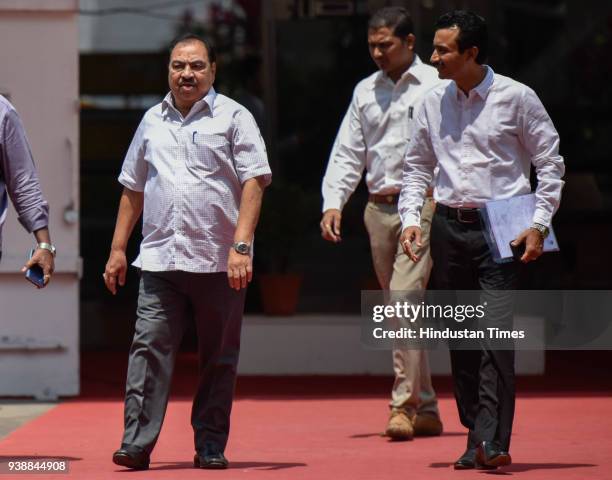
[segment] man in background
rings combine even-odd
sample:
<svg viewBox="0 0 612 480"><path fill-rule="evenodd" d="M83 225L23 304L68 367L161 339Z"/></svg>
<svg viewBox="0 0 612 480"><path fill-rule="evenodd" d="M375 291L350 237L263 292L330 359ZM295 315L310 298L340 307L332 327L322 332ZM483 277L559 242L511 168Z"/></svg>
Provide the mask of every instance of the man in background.
<svg viewBox="0 0 612 480"><path fill-rule="evenodd" d="M403 255L399 243L401 224L397 206L401 183L402 161L409 139L410 126L426 91L439 83L435 69L423 63L414 52L415 39L413 25L408 11L400 7L386 7L374 14L369 23L368 42L370 55L380 70L359 82L335 140L322 186L323 200L323 215L320 225L323 238L334 243L341 242L341 223L342 209L357 186L365 168L367 186L370 193L364 216L365 224L369 234L373 262L380 286L386 291L423 292L427 284L431 268L429 257L428 232L435 205L430 197L421 202L423 209L422 225L425 241L420 249L425 261L415 264ZM391 410L385 434L394 440L409 440L415 435L439 435L443 428L439 415L436 396L431 383L427 352L423 350L409 349L396 345L393 351L393 365L395 376L390 405Z"/></svg>

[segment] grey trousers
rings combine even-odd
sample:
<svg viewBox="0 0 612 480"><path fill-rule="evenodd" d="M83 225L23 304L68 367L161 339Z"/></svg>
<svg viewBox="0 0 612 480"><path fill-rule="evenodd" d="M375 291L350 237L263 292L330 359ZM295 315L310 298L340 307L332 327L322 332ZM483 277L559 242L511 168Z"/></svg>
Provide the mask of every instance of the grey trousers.
<svg viewBox="0 0 612 480"><path fill-rule="evenodd" d="M397 205L391 205L369 202L364 213L364 221L369 234L373 263L382 290L390 290L394 296L407 292L424 292L431 272L432 264L429 252L429 236L431 221L435 208L435 203L432 198L427 198L422 210L422 248L418 253L423 257L416 264L405 255L399 242L402 230ZM436 394L432 386L429 365L428 352L423 349L409 349L397 344L393 350L393 366L395 377L391 397L390 408L403 408L411 415L418 413L430 413L439 416Z"/></svg>
<svg viewBox="0 0 612 480"><path fill-rule="evenodd" d="M196 451L201 454L213 450L223 453L229 435L231 411L239 353L241 324L246 290L235 291L229 287L226 273L151 272L143 271L140 282L135 333L129 356L125 401L123 445L137 446L150 453L156 444L165 415L175 360L185 328L190 320L194 319L198 338L199 380L193 402L191 420L194 433Z"/></svg>

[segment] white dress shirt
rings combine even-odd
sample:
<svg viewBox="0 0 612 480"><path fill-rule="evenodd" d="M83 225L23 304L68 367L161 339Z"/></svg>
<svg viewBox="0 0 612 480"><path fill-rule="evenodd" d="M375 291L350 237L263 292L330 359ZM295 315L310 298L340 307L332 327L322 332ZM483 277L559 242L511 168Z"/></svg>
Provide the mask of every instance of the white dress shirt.
<svg viewBox="0 0 612 480"><path fill-rule="evenodd" d="M194 105L185 118L174 106L170 92L163 101L146 112L135 134L124 161L118 181L131 190L144 192L143 235L139 256L133 264L147 271L166 271L177 270L200 273L227 271L227 262L237 222L243 183L248 179L261 176L269 183L271 176L264 143L253 117L246 109L226 96L217 94L212 87L208 94Z"/></svg>
<svg viewBox="0 0 612 480"><path fill-rule="evenodd" d="M330 155L329 161L322 185L323 203L323 211L333 208L341 210L359 183L364 169L366 169L366 183L370 193L383 195L396 194L400 192L402 180L402 162L409 139L410 125L420 106L424 93L441 82L434 67L424 64L416 54L413 63L395 84L383 71L376 72L357 84L348 110L341 124Z"/></svg>
<svg viewBox="0 0 612 480"><path fill-rule="evenodd" d="M453 208L480 208L489 200L505 199L530 192L530 165L534 165L537 174L536 207L532 221L550 227L552 217L559 205L563 185L564 163L558 152L559 138L556 129L538 97L532 89L507 77L496 74L487 66L487 73L483 81L466 96L453 82L446 86L433 89L426 97L414 123L414 129L404 162L403 185L399 202L399 210L404 228L419 225L424 192L431 182L434 168L438 167L433 197L437 202Z"/></svg>

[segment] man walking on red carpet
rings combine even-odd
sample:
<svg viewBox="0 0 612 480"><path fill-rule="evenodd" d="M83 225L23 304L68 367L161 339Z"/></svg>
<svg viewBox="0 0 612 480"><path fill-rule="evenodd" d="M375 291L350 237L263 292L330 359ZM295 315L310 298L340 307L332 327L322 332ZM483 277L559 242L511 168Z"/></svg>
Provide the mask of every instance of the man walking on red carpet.
<svg viewBox="0 0 612 480"><path fill-rule="evenodd" d="M431 268L428 238L429 227L435 206L432 197L424 199L422 222L424 240L421 251L425 261L413 264L402 252L399 242L401 226L397 205L401 183L402 162L409 136L408 129L426 91L440 83L434 68L423 63L414 52L415 38L413 24L408 11L400 7L386 7L374 14L369 23L368 42L370 53L379 70L362 81L356 86L352 100L338 132L330 157L322 187L323 199L323 215L320 225L323 238L334 243L340 242L341 211L358 184L365 168L367 185L370 194L364 217L370 240L373 263L381 287L396 294L422 293L427 285ZM396 440L409 440L415 435L440 435L443 428L440 420L436 396L431 383L427 351L406 348L396 343L393 352L393 365L395 376L390 405L391 411L385 431L386 436Z"/></svg>
<svg viewBox="0 0 612 480"><path fill-rule="evenodd" d="M119 180L124 186L110 254L104 275L106 286L115 295L117 286L125 284L127 243L136 222L143 212L143 238L138 259L134 263L141 271L136 328L129 358L125 403L124 432L121 448L112 456L116 464L135 469L146 469L161 428L166 409L174 362L187 321L194 318L198 338L199 378L191 416L195 445L194 466L219 469L229 466L224 451L227 443L240 343L240 334L246 288L252 277L252 242L260 210L263 192L271 177L264 144L253 116L242 106L214 90L216 66L214 49L205 39L188 34L176 42L171 51L169 66L170 92L161 103L147 111L136 132L124 161Z"/></svg>
<svg viewBox="0 0 612 480"><path fill-rule="evenodd" d="M499 263L494 261L483 228L479 210L486 202L530 193L530 167L534 166L537 174L536 205L532 227L516 234L515 245L525 244L525 251L520 260L525 263L535 260L541 255L552 217L559 205L563 183L564 163L558 152L559 138L550 118L534 91L520 83L496 73L484 63L487 56L487 28L484 19L471 12L456 11L444 15L437 21L431 60L441 78L453 80L450 84L433 89L427 96L415 120L412 137L404 162L404 174L399 206L403 224L402 243L405 252L415 263L420 259L412 244L419 247L422 242L420 222L422 202L437 167L434 195L437 205L431 228L431 253L434 264L432 275L436 288L449 291L466 290L478 291L481 304L487 305L487 323L511 330L513 321L512 290L517 289L519 262ZM494 468L512 463L509 451L515 404L514 349L499 350L484 340L473 349L451 349L451 362L457 404L462 424L469 429L466 452L455 462L455 469Z"/></svg>

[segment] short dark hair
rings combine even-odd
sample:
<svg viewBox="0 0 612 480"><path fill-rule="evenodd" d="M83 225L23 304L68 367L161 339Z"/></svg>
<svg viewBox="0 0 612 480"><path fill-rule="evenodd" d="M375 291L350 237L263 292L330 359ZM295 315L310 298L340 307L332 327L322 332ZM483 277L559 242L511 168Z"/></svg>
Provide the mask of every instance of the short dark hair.
<svg viewBox="0 0 612 480"><path fill-rule="evenodd" d="M169 56L178 44L190 42L195 41L201 42L205 46L208 56L209 60L211 64L216 62L216 52L214 46L205 38L196 34L192 33L185 33L174 39L171 44L169 50Z"/></svg>
<svg viewBox="0 0 612 480"><path fill-rule="evenodd" d="M369 22L368 28L374 30L382 28L391 28L393 35L403 39L408 35L414 33L414 26L408 10L402 7L385 7L374 13Z"/></svg>
<svg viewBox="0 0 612 480"><path fill-rule="evenodd" d="M486 22L484 18L471 11L460 10L456 10L445 14L440 17L435 24L435 30L457 27L459 31L457 39L458 48L461 53L467 49L476 46L478 49L478 54L476 60L477 64L482 64L486 61L488 54L488 34Z"/></svg>

